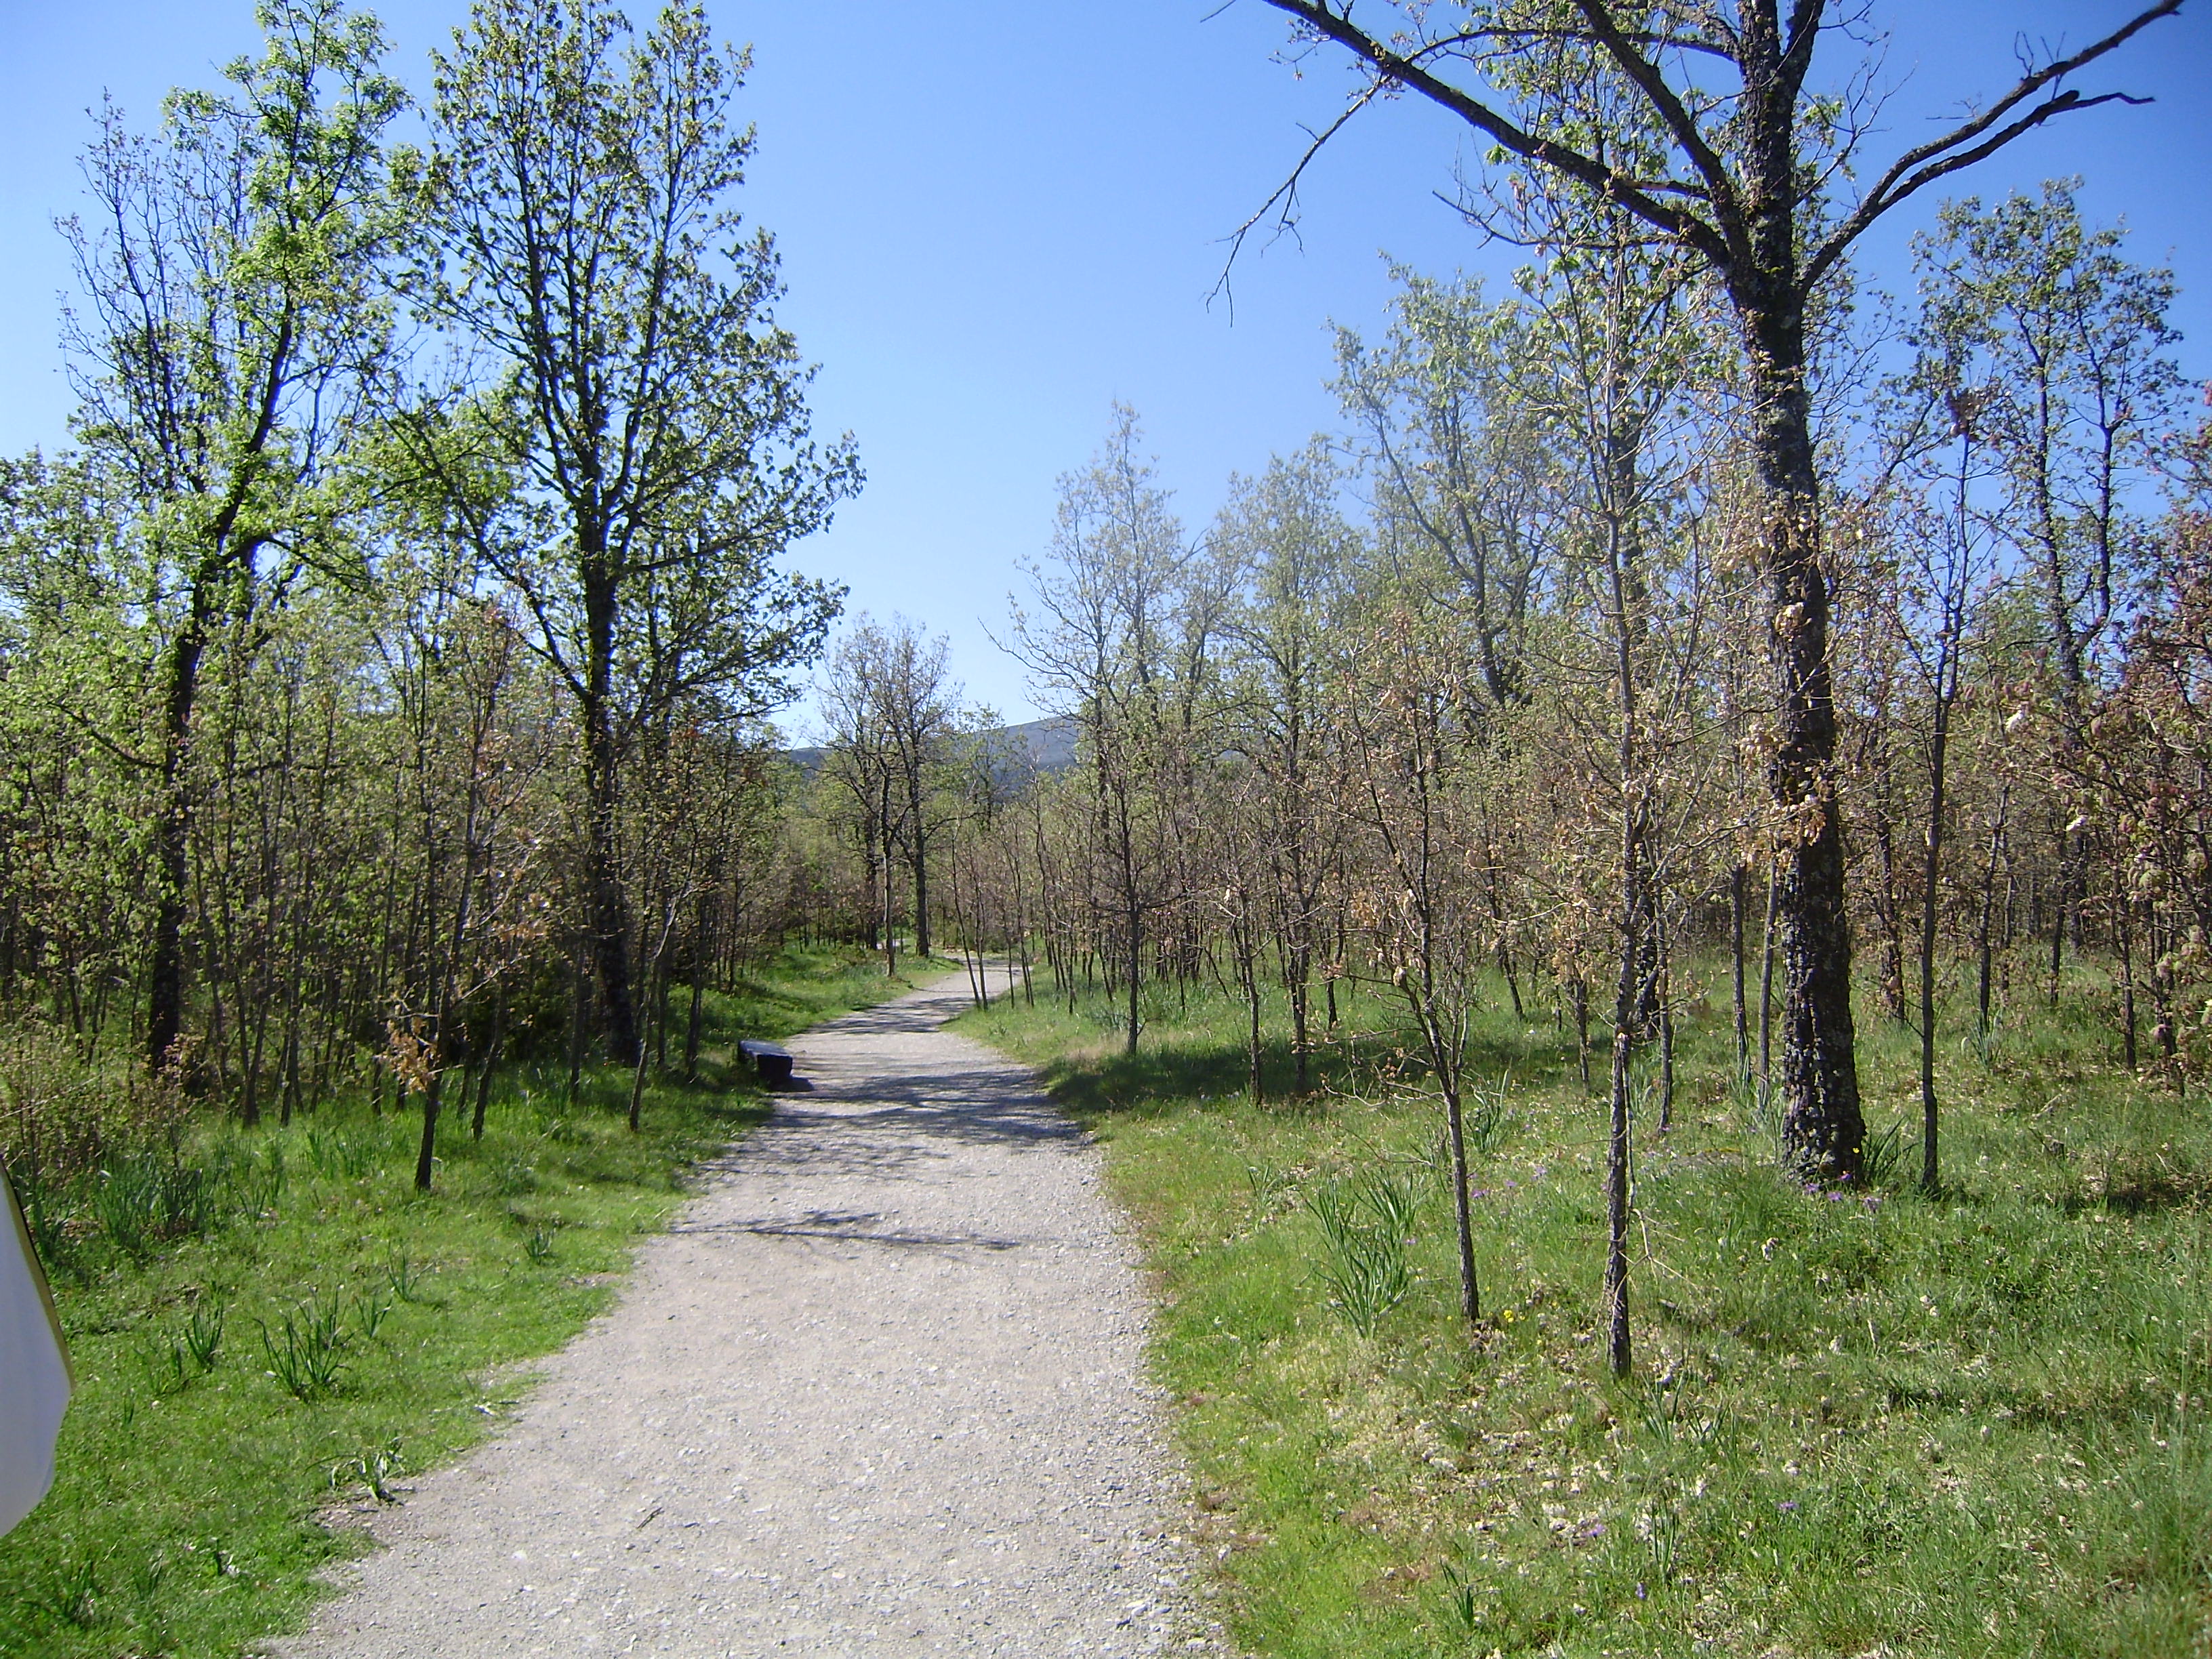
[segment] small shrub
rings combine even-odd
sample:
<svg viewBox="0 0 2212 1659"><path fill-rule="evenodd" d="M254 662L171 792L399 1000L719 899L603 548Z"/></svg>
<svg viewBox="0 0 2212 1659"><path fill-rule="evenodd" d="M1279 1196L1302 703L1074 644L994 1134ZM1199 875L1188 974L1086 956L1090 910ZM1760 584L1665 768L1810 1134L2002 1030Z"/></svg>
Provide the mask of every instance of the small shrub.
<svg viewBox="0 0 2212 1659"><path fill-rule="evenodd" d="M135 1261L143 1261L157 1241L157 1224L161 1207L161 1196L150 1159L124 1156L100 1172L94 1190L94 1207L104 1233L116 1248Z"/></svg>
<svg viewBox="0 0 2212 1659"><path fill-rule="evenodd" d="M150 1394L158 1398L171 1396L182 1391L192 1376L184 1344L176 1335L155 1335L145 1340L141 1345L139 1357Z"/></svg>
<svg viewBox="0 0 2212 1659"><path fill-rule="evenodd" d="M394 1436L380 1446L364 1446L360 1452L331 1466L329 1474L329 1487L337 1492L354 1484L366 1487L379 1504L396 1504L402 1500L388 1484L391 1478L406 1472L398 1437Z"/></svg>
<svg viewBox="0 0 2212 1659"><path fill-rule="evenodd" d="M374 1160L374 1148L364 1142L334 1131L326 1133L319 1127L310 1127L307 1137L310 1159L319 1174L333 1180L356 1180L368 1173Z"/></svg>
<svg viewBox="0 0 2212 1659"><path fill-rule="evenodd" d="M392 1304L371 1292L366 1295L356 1292L353 1299L356 1327L364 1340L374 1340L385 1319L392 1310Z"/></svg>
<svg viewBox="0 0 2212 1659"><path fill-rule="evenodd" d="M1905 1121L1901 1119L1882 1133L1865 1137L1862 1148L1863 1183L1868 1190L1902 1187L1908 1149L1905 1139Z"/></svg>

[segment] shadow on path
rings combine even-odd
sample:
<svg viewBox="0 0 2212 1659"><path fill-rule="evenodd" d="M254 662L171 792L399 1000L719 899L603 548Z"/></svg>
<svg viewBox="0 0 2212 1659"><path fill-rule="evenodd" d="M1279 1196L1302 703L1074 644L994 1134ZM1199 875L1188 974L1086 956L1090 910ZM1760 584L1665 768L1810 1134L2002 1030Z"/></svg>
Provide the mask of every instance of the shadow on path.
<svg viewBox="0 0 2212 1659"><path fill-rule="evenodd" d="M887 1218L883 1213L816 1210L797 1217L733 1219L677 1225L669 1230L673 1233L696 1236L736 1235L863 1242L920 1249L1010 1250L1019 1248L1026 1241L978 1233L949 1233L884 1228L878 1225Z"/></svg>

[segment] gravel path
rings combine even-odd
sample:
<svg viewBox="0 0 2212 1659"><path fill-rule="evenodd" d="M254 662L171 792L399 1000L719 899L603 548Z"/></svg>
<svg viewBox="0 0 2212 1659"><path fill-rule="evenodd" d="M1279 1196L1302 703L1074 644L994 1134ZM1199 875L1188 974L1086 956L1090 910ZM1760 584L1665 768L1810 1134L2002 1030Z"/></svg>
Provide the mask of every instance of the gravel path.
<svg viewBox="0 0 2212 1659"><path fill-rule="evenodd" d="M788 1096L769 1121L717 1164L669 1234L647 1241L621 1303L556 1358L507 1431L375 1523L386 1545L283 1653L310 1659L469 1659L474 1656L1089 1656L1219 1650L1187 1588L1186 1500L1141 1360L1148 1307L1130 1245L1100 1186L1100 1159L1018 1066L939 1026L967 1003L957 979L823 1025L789 1044L812 1091Z"/></svg>

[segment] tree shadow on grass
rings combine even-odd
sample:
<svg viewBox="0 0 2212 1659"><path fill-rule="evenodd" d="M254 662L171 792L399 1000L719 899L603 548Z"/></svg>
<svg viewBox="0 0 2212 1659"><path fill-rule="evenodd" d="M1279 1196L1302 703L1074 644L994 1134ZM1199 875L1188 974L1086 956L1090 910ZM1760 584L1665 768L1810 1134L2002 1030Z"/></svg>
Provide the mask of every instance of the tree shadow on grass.
<svg viewBox="0 0 2212 1659"><path fill-rule="evenodd" d="M1129 1053L1056 1057L1042 1069L1054 1099L1079 1119L1157 1116L1213 1100L1249 1098L1250 1055L1241 1040L1181 1034ZM1342 1034L1309 1052L1309 1089L1297 1093L1295 1054L1286 1036L1262 1044L1261 1073L1267 1109L1283 1114L1325 1113L1343 1099L1425 1092L1430 1089L1428 1067L1399 1032ZM1538 1071L1521 1047L1477 1040L1469 1046L1466 1072L1470 1082L1508 1073L1526 1077Z"/></svg>

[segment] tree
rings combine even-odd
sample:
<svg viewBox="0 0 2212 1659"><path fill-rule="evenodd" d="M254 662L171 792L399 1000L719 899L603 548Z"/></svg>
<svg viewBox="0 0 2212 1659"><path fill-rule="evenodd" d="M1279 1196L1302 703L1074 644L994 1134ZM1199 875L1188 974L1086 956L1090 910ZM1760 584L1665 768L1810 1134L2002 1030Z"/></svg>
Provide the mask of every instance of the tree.
<svg viewBox="0 0 2212 1659"><path fill-rule="evenodd" d="M88 312L66 319L80 442L131 499L144 577L163 635L153 677L158 702L146 765L159 781L150 830L154 892L147 974L146 1060L157 1070L176 1058L185 1011L185 934L195 793L193 760L204 660L228 629L250 651L255 629L305 570L331 553L323 483L353 428L391 331L379 271L409 229L381 143L405 95L378 67L384 38L373 17L347 13L340 0L266 0L257 14L266 40L261 58L228 65L226 93L173 93L157 137L134 136L111 105L83 167L99 217L64 222Z"/></svg>
<svg viewBox="0 0 2212 1659"><path fill-rule="evenodd" d="M2160 0L2081 51L2038 64L1988 106L1875 169L1854 165L1874 113L1865 96L1826 97L1809 80L1822 33L1841 30L1825 0L1751 0L1730 7L1630 8L1605 0L1443 6L1395 0L1376 27L1353 21L1361 0L1267 0L1294 19L1303 39L1345 47L1365 71L1352 105L1306 155L1383 90L1410 91L1451 112L1490 142L1492 156L1560 178L1672 240L1708 269L1731 307L1741 353L1758 509L1755 535L1770 606L1765 629L1777 705L1765 775L1777 817L1791 827L1777 861L1776 917L1785 987L1783 1057L1785 1133L1796 1164L1812 1179L1856 1178L1863 1140L1853 1026L1844 841L1835 791L1836 720L1828 656L1832 585L1824 566L1808 372L1811 319L1856 240L1896 205L2054 118L2124 96L2085 96L2065 80L2179 9L2182 0ZM1612 155L1605 130L1585 127L1578 77L1589 63L1606 64L1643 118L1667 137L1659 166L1645 167L1637 149ZM1826 192L1849 170L1873 177L1854 203L1832 205ZM1297 173L1273 198L1290 210Z"/></svg>
<svg viewBox="0 0 2212 1659"><path fill-rule="evenodd" d="M1311 990L1331 863L1324 840L1330 630L1345 621L1344 588L1362 544L1334 500L1341 476L1323 443L1316 441L1295 458L1274 460L1258 480L1236 480L1212 532L1213 550L1235 571L1237 594L1224 633L1235 654L1225 670L1235 728L1230 738L1258 775L1258 784L1242 796L1266 826L1256 843L1267 872L1279 945L1280 976L1291 1006L1295 1091L1303 1096L1311 1087ZM1249 879L1233 910L1249 915L1256 890ZM1258 1008L1256 977L1247 975L1255 1027ZM1249 834L1234 843L1240 851L1255 848Z"/></svg>
<svg viewBox="0 0 2212 1659"><path fill-rule="evenodd" d="M1226 595L1218 576L1188 544L1153 465L1139 454L1140 437L1134 410L1117 407L1115 430L1089 469L1063 478L1054 536L1055 571L1039 566L1031 572L1035 611L1016 608L1012 628L1016 653L1030 670L1042 695L1076 722L1082 735L1092 826L1101 850L1103 878L1093 907L1111 928L1127 1005L1126 1047L1137 1049L1148 920L1179 901L1176 815L1183 803L1182 775L1211 679L1210 648L1222 623Z"/></svg>
<svg viewBox="0 0 2212 1659"><path fill-rule="evenodd" d="M1340 658L1345 779L1340 795L1342 822L1364 844L1367 880L1357 918L1376 967L1403 1002L1415 1028L1442 1102L1453 1193L1462 1316L1472 1326L1480 1316L1480 1284L1474 1255L1466 1121L1468 1045L1486 957L1485 879L1467 830L1473 801L1499 781L1489 773L1492 753L1466 739L1480 650L1440 608L1409 594L1385 605L1358 631Z"/></svg>
<svg viewBox="0 0 2212 1659"><path fill-rule="evenodd" d="M1634 1057L1638 1043L1662 1035L1666 976L1664 909L1668 797L1690 771L1675 737L1703 683L1695 641L1702 631L1705 597L1694 570L1684 599L1674 593L1668 554L1695 549L1698 538L1685 507L1688 477L1702 458L1685 402L1702 341L1682 262L1667 249L1645 247L1626 216L1602 205L1583 210L1555 193L1550 210L1528 227L1564 255L1528 283L1541 349L1520 393L1534 408L1547 408L1569 464L1571 515L1589 579L1567 582L1570 595L1586 589L1587 637L1604 640L1612 710L1607 730L1617 808L1618 949L1610 1077L1606 1290L1611 1367L1626 1376L1632 1357L1627 1285Z"/></svg>
<svg viewBox="0 0 2212 1659"><path fill-rule="evenodd" d="M887 629L864 617L836 649L825 690L825 710L831 722L830 745L836 774L862 805L864 847L872 871L879 854L885 871L885 927L889 927L888 866L894 848L904 853L912 891L915 952L926 960L931 954L930 858L947 825L946 809L937 799L957 728L960 689L947 675L948 641L925 636L903 617L895 617Z"/></svg>
<svg viewBox="0 0 2212 1659"><path fill-rule="evenodd" d="M2179 377L2169 354L2175 337L2166 319L2175 292L2171 273L2136 266L2122 257L2120 232L2083 225L2069 182L2051 181L2036 199L2016 195L1989 210L1973 198L1945 206L1936 234L1920 241L1928 331L1948 341L1972 375L1973 423L2001 473L1997 526L2019 554L2047 632L2043 649L2065 763L2079 760L2100 690L2100 659L2110 661L2127 635L2132 595L2148 569L2151 530L2132 501L2153 466ZM2080 828L2062 830L2060 895L2050 926L2051 995L2055 999L2067 933L2086 894L2087 875ZM2079 815L2063 799L2057 807L2069 822Z"/></svg>
<svg viewBox="0 0 2212 1659"><path fill-rule="evenodd" d="M610 1048L625 1063L637 1056L629 906L622 877L619 826L625 739L641 708L623 692L624 665L659 656L633 685L671 696L681 680L724 684L811 655L835 607L835 591L804 584L763 585L769 560L817 527L861 480L849 440L813 444L804 395L810 375L770 309L780 291L775 247L764 232L744 239L730 202L755 141L730 118L748 58L715 47L701 4L671 5L640 40L611 0L480 0L450 53L434 58L433 192L438 257L415 285L427 315L489 350L499 363L495 422L527 486L519 508L476 526L486 557L526 600L542 652L575 702L587 823L585 884L591 950ZM694 631L687 669L667 670L669 628Z"/></svg>

